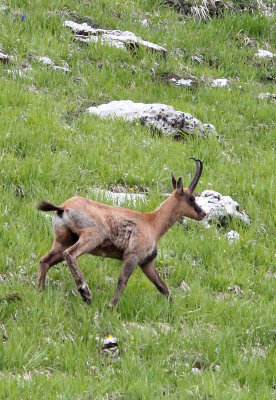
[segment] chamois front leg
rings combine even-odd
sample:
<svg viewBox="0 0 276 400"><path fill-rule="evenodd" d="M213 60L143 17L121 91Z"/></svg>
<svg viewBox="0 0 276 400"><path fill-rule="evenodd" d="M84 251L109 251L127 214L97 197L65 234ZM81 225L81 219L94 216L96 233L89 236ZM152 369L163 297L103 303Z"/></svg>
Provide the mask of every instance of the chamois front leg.
<svg viewBox="0 0 276 400"><path fill-rule="evenodd" d="M88 302L86 303L91 303L91 294L90 290L80 269L77 263L77 258L83 254L90 253L93 249L99 245L101 241L100 238L94 237L89 235L87 236L81 236L77 242L72 246L63 252L64 259L65 259L75 281L78 290L82 297L83 301Z"/></svg>
<svg viewBox="0 0 276 400"><path fill-rule="evenodd" d="M120 293L121 294L122 293L126 286L129 278L135 268L137 264L137 260L130 257L126 259L125 259L122 265L116 291L114 296L112 300L109 304L111 308L113 308L117 305Z"/></svg>
<svg viewBox="0 0 276 400"><path fill-rule="evenodd" d="M168 298L170 302L172 302L172 298L170 295L169 290L167 286L161 278L158 272L154 266L154 262L153 261L145 265L141 266L141 268L144 273L148 278L156 287L162 294Z"/></svg>

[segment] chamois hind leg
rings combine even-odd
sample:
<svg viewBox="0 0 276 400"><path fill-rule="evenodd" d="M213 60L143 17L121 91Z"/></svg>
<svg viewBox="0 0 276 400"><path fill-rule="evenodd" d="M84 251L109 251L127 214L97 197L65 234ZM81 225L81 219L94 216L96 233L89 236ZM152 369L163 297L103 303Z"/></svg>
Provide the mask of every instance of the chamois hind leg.
<svg viewBox="0 0 276 400"><path fill-rule="evenodd" d="M168 297L169 301L172 301L172 297L170 296L169 291L167 286L161 278L158 272L154 266L153 262L148 263L148 264L141 266L141 268L144 273L148 278L164 296Z"/></svg>
<svg viewBox="0 0 276 400"><path fill-rule="evenodd" d="M64 260L63 253L66 247L65 247L61 244L55 241L50 252L40 259L40 266L38 280L37 284L40 290L44 290L45 286L46 278L46 276L50 268L55 265Z"/></svg>
<svg viewBox="0 0 276 400"><path fill-rule="evenodd" d="M90 290L80 269L77 263L77 258L84 254L90 253L95 248L102 242L101 238L97 238L97 236L91 236L90 232L89 235L85 236L84 235L80 236L77 242L72 246L68 248L63 252L63 256L71 272L76 284L78 290L82 297L83 301L91 303L91 294Z"/></svg>
<svg viewBox="0 0 276 400"><path fill-rule="evenodd" d="M130 258L126 258L128 259L125 259L122 265L116 291L114 296L111 302L110 303L110 307L112 308L117 305L120 293L121 294L122 293L126 286L129 278L135 268L137 264L137 260Z"/></svg>

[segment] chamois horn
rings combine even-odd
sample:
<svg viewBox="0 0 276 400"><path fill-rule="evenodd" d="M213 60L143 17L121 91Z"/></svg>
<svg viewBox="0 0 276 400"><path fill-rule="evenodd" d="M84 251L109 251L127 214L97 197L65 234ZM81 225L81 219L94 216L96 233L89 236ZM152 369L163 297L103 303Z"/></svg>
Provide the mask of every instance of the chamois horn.
<svg viewBox="0 0 276 400"><path fill-rule="evenodd" d="M194 158L189 158L195 160L197 166L195 175L190 185L189 184L189 189L193 192L201 176L203 168L203 164L201 160Z"/></svg>

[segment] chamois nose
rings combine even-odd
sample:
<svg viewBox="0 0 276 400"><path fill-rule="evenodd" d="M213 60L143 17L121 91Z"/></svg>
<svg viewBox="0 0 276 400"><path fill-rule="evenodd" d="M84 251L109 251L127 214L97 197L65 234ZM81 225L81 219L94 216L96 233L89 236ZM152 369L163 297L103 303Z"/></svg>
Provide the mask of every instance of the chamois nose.
<svg viewBox="0 0 276 400"><path fill-rule="evenodd" d="M201 210L200 216L200 220L203 220L207 215L207 213L203 210Z"/></svg>

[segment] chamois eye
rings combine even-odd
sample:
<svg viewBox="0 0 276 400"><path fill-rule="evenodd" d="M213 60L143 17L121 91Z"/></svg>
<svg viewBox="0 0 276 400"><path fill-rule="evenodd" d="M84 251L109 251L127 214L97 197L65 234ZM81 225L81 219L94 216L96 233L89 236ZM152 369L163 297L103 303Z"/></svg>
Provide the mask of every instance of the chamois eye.
<svg viewBox="0 0 276 400"><path fill-rule="evenodd" d="M195 201L195 198L192 194L189 198L190 201L193 202Z"/></svg>

